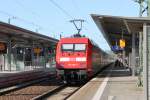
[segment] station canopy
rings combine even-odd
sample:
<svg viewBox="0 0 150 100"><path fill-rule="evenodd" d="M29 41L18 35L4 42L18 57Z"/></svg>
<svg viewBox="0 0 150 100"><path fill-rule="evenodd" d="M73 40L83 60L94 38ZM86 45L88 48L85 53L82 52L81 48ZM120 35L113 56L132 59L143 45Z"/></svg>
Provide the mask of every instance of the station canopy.
<svg viewBox="0 0 150 100"><path fill-rule="evenodd" d="M34 41L34 44L38 44L48 46L53 45L57 45L55 44L59 41L58 40L51 37L40 34L36 32L31 31L15 26L7 23L1 22L0 23L0 41L3 42L3 41L6 42L9 40L13 41L12 42L20 44L29 45L31 46Z"/></svg>
<svg viewBox="0 0 150 100"><path fill-rule="evenodd" d="M143 32L143 26L144 22L146 24L150 24L150 19L146 17L127 17L115 16L103 15L91 14L91 16L99 29L102 33L104 37L108 43L111 48L114 46L119 45L119 40L123 38L125 41L126 42L125 47L125 51L130 52L132 48L132 34L139 33L139 32ZM136 45L137 47L138 45L139 40L138 35L140 34L136 34L136 39L135 37Z"/></svg>

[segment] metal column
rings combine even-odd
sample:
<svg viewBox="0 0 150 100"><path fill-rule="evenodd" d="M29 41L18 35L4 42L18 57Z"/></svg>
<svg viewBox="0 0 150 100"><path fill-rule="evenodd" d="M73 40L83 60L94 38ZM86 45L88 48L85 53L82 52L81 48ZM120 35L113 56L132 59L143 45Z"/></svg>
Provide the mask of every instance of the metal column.
<svg viewBox="0 0 150 100"><path fill-rule="evenodd" d="M129 67L131 67L131 61L132 63L131 58L131 53L129 53L128 57Z"/></svg>
<svg viewBox="0 0 150 100"><path fill-rule="evenodd" d="M31 52L31 64L33 70L34 68L34 64L35 66L34 59L34 42L32 43Z"/></svg>
<svg viewBox="0 0 150 100"><path fill-rule="evenodd" d="M150 87L149 74L150 72L149 67L150 53L149 55L150 50L149 52L150 48L149 50L150 46L150 25L148 28L146 24L147 23L143 24L143 78L144 92L144 99L146 100L150 100L150 93L149 95L150 91L149 93L150 90L149 85ZM150 18L150 0L147 0L148 11L147 12L148 17Z"/></svg>
<svg viewBox="0 0 150 100"><path fill-rule="evenodd" d="M139 67L142 68L143 59L142 61L143 57L142 53L143 49L143 45L142 47L143 39L142 40L143 35L142 37L143 33L141 31L139 34Z"/></svg>
<svg viewBox="0 0 150 100"><path fill-rule="evenodd" d="M135 45L135 33L133 33L132 36L132 58L131 56L132 60L131 59L132 63L132 66L131 64L132 70L132 75L135 76L135 73L136 69L135 71L136 58L135 51L136 53L135 48L136 50Z"/></svg>
<svg viewBox="0 0 150 100"><path fill-rule="evenodd" d="M43 60L44 64L44 68L46 68L47 55L47 48L43 46L42 49L43 47L44 57L44 62Z"/></svg>
<svg viewBox="0 0 150 100"><path fill-rule="evenodd" d="M8 42L8 70L11 71L11 39L9 39Z"/></svg>
<svg viewBox="0 0 150 100"><path fill-rule="evenodd" d="M126 62L125 61L126 57L126 53L124 49L122 52L123 57L122 55L122 58L124 66L126 66Z"/></svg>
<svg viewBox="0 0 150 100"><path fill-rule="evenodd" d="M143 26L143 75L144 79L143 77L144 92L144 96L145 100L149 100L149 88L148 83L149 85L148 80L148 54L147 56L148 52L148 45L147 41L148 43L147 38L147 27L145 23Z"/></svg>
<svg viewBox="0 0 150 100"><path fill-rule="evenodd" d="M24 68L22 69L26 70L26 69L25 66L26 68L25 64L26 66L25 62L26 64L25 59L25 47L21 47L23 48L23 60Z"/></svg>
<svg viewBox="0 0 150 100"><path fill-rule="evenodd" d="M144 32L139 32L139 58L138 62L139 60L138 67L138 86L143 86L142 78L143 66L143 57L142 53L143 51L143 47L142 42L143 44L143 37L142 39L143 35L142 37L143 33Z"/></svg>

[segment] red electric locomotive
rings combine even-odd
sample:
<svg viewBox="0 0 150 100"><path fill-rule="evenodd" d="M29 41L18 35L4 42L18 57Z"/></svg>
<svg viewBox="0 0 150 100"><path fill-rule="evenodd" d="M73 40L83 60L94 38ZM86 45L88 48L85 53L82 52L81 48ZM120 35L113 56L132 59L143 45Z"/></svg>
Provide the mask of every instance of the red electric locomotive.
<svg viewBox="0 0 150 100"><path fill-rule="evenodd" d="M107 57L106 53L105 53L99 48L91 43L91 42L88 38L78 37L79 38L75 37L77 38L61 38L57 45L56 52L56 61L57 75L59 76L69 83L72 82L80 81L80 82L91 77L91 76L102 68L103 68L104 65L107 64Z"/></svg>

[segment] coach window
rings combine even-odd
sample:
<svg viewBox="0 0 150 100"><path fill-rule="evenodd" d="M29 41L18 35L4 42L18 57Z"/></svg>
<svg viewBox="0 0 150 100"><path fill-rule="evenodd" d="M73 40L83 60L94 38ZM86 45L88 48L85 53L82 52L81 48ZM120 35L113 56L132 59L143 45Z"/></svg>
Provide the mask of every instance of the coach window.
<svg viewBox="0 0 150 100"><path fill-rule="evenodd" d="M85 51L86 49L86 44L75 44L74 52L75 51Z"/></svg>

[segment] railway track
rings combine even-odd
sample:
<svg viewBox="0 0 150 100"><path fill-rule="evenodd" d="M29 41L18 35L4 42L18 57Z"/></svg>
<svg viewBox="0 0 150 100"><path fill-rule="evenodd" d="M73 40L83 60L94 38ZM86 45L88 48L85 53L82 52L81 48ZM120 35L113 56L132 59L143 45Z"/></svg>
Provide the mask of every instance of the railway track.
<svg viewBox="0 0 150 100"><path fill-rule="evenodd" d="M81 86L82 85L74 86L69 86L59 81L61 80L56 80L52 79L54 80L44 80L41 82L34 84L30 86L19 89L6 92L1 94L0 99L1 100L44 100L42 99L51 100L63 100L68 98L69 97L78 90Z"/></svg>
<svg viewBox="0 0 150 100"><path fill-rule="evenodd" d="M34 98L31 99L33 100L65 100L75 93L78 89L79 90L82 85L77 86L73 86L63 85L53 90L51 90L48 92L42 95L38 96Z"/></svg>
<svg viewBox="0 0 150 100"><path fill-rule="evenodd" d="M70 95L71 96L81 88L84 84L79 84L81 85L76 86L78 85L70 86L72 85L67 86L69 85L65 85L63 86L58 88L58 89L51 91L50 91L45 94L38 97L34 98L34 100L65 100L69 99ZM109 70L113 67L109 66L112 64L109 65L104 68L100 70L102 71L98 71L93 77L93 78L99 74L100 74L101 72L102 76L106 76L108 73L107 69L108 70Z"/></svg>
<svg viewBox="0 0 150 100"><path fill-rule="evenodd" d="M63 83L59 80L53 79L49 80L51 79L46 79L48 80L45 80L35 84L33 84L29 86L15 90L13 92L13 90L9 92L1 93L4 94L0 96L0 100L29 100L40 95L41 95L46 92L50 90L53 90L61 86L62 84Z"/></svg>
<svg viewBox="0 0 150 100"><path fill-rule="evenodd" d="M55 78L51 79L48 79L40 81L34 84L28 85L30 86L25 86L24 88L16 89L13 90L8 92L2 93L0 93L0 100L32 100L30 99L35 100L44 100L42 99L47 100L65 100L75 93L77 90L81 88L84 84L76 85L67 85L62 82L63 81L58 80ZM103 70L105 70L104 68Z"/></svg>

